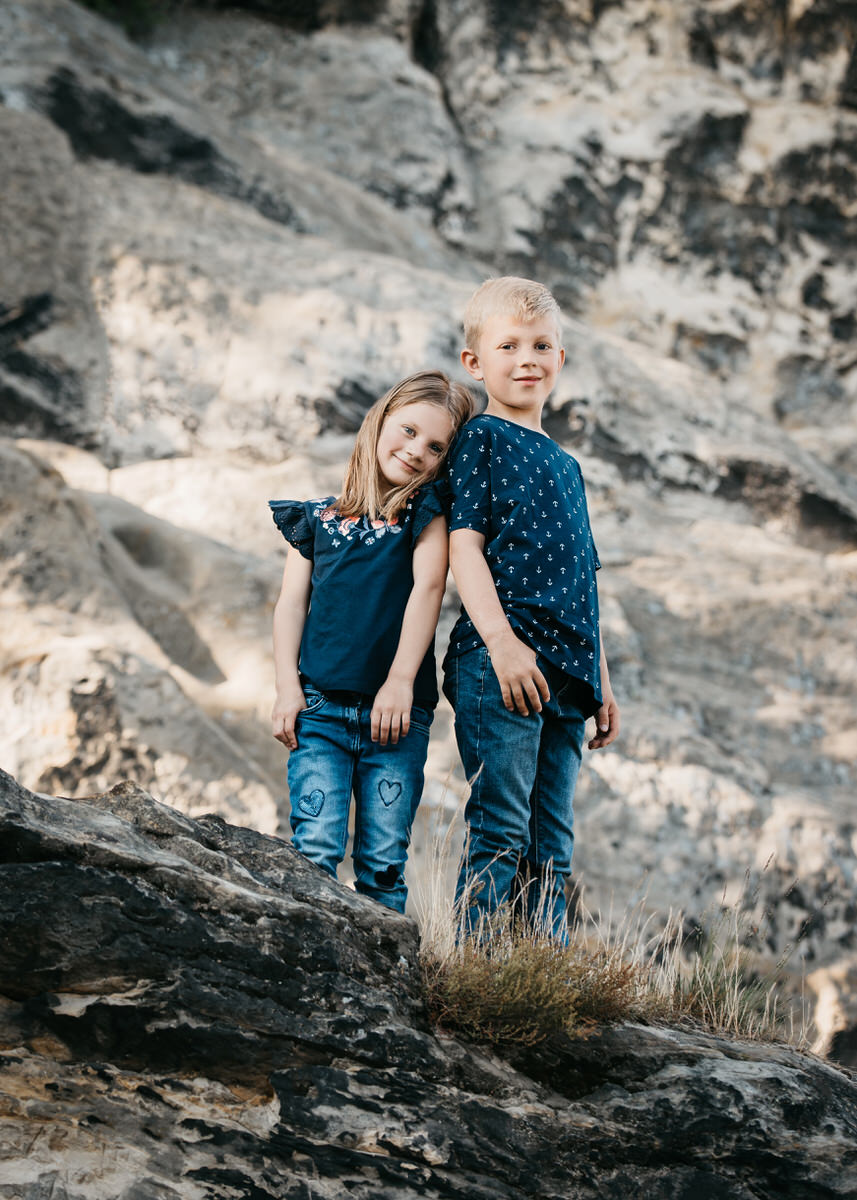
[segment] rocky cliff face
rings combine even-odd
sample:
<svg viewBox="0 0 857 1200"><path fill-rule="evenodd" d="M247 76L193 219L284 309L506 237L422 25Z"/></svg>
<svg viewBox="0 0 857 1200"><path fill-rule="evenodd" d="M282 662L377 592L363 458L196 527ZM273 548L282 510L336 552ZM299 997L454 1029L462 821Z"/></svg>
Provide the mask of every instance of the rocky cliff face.
<svg viewBox="0 0 857 1200"><path fill-rule="evenodd" d="M273 685L267 634L282 556L264 500L335 489L351 435L368 403L396 378L426 364L456 370L459 313L473 285L490 272L513 270L544 277L565 303L568 359L546 426L583 464L601 556L604 636L626 722L621 743L592 760L579 789L576 870L590 908L622 911L639 896L656 921L677 905L692 923L735 901L762 927L761 962L789 952L795 994L806 978L821 1048L853 1063L857 1025L854 804L857 751L857 488L855 484L855 6L845 2L675 4L562 0L530 13L515 5L433 0L276 9L178 12L140 43L70 0L11 0L0 11L0 179L0 352L2 647L0 760L29 787L83 796L131 778L194 816L209 810L269 833L285 827L284 761L265 724ZM426 798L415 846L416 878L433 815L448 816L462 791L447 708L435 720ZM442 644L456 605L451 591L439 631Z"/></svg>
<svg viewBox="0 0 857 1200"><path fill-rule="evenodd" d="M616 1026L503 1060L432 1030L423 1011L415 925L331 881L283 842L210 816L193 821L129 784L79 801L32 794L0 772L0 917L4 950L0 963L0 1083L3 1156L0 1196L22 1200L51 1195L65 1200L260 1197L449 1198L672 1197L679 1195L816 1198L853 1196L857 1163L857 1087L846 1075L794 1051L654 1028Z"/></svg>

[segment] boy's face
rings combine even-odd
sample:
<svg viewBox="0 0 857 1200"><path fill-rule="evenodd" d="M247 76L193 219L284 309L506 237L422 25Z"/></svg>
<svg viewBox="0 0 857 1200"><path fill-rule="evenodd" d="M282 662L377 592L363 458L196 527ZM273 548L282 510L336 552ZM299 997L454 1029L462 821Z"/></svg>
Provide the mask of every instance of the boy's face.
<svg viewBox="0 0 857 1200"><path fill-rule="evenodd" d="M474 378L483 382L488 394L487 412L536 429L540 429L542 409L555 384L558 373L564 363L565 352L560 343L559 331L552 317L540 317L530 321L506 314L495 314L486 319L476 349L464 349L461 356L463 365Z"/></svg>

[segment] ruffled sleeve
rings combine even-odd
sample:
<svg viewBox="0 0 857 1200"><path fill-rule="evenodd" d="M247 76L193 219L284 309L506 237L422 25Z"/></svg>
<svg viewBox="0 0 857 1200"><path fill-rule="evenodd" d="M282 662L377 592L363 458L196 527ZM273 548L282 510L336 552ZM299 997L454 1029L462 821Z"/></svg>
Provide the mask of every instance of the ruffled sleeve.
<svg viewBox="0 0 857 1200"><path fill-rule="evenodd" d="M443 478L431 482L420 489L415 498L411 528L411 540L414 545L420 534L436 516L443 515L448 519L451 505L451 492L447 480Z"/></svg>
<svg viewBox="0 0 857 1200"><path fill-rule="evenodd" d="M302 501L269 501L273 519L286 541L297 549L306 559L313 560L314 534L307 512L307 505Z"/></svg>

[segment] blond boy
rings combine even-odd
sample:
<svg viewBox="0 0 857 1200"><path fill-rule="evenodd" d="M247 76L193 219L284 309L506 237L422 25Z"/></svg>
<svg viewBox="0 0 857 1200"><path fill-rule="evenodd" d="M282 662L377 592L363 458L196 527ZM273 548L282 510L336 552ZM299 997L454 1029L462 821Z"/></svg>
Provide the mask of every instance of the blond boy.
<svg viewBox="0 0 857 1200"><path fill-rule="evenodd" d="M567 939L565 884L570 873L573 844L573 797L588 717L595 715L597 728L589 748L607 746L618 734L619 718L600 638L596 573L600 565L591 532L582 476L578 462L543 432L541 415L564 361L558 305L546 287L526 279L505 277L486 281L471 298L464 316L466 347L460 356L467 371L484 385L489 400L485 411L465 426L450 457L449 472L454 497L450 525L450 561L463 606L446 654L444 689L456 712L456 739L471 789L466 811L468 838L456 891L470 931L503 904L521 901L531 921L561 942Z"/></svg>

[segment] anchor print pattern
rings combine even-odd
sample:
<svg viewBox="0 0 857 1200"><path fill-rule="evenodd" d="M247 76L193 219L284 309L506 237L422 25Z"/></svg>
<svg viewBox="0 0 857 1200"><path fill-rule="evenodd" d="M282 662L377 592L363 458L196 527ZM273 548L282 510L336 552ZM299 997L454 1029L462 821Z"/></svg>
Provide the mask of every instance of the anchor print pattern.
<svg viewBox="0 0 857 1200"><path fill-rule="evenodd" d="M576 459L546 435L498 417L483 415L467 423L448 466L454 499L450 529L469 528L485 535L484 552L509 621L529 642L565 672L587 680L599 691L598 664L599 636L596 571L600 565L590 527L582 474ZM464 611L452 633L450 654L460 653L483 644Z"/></svg>

